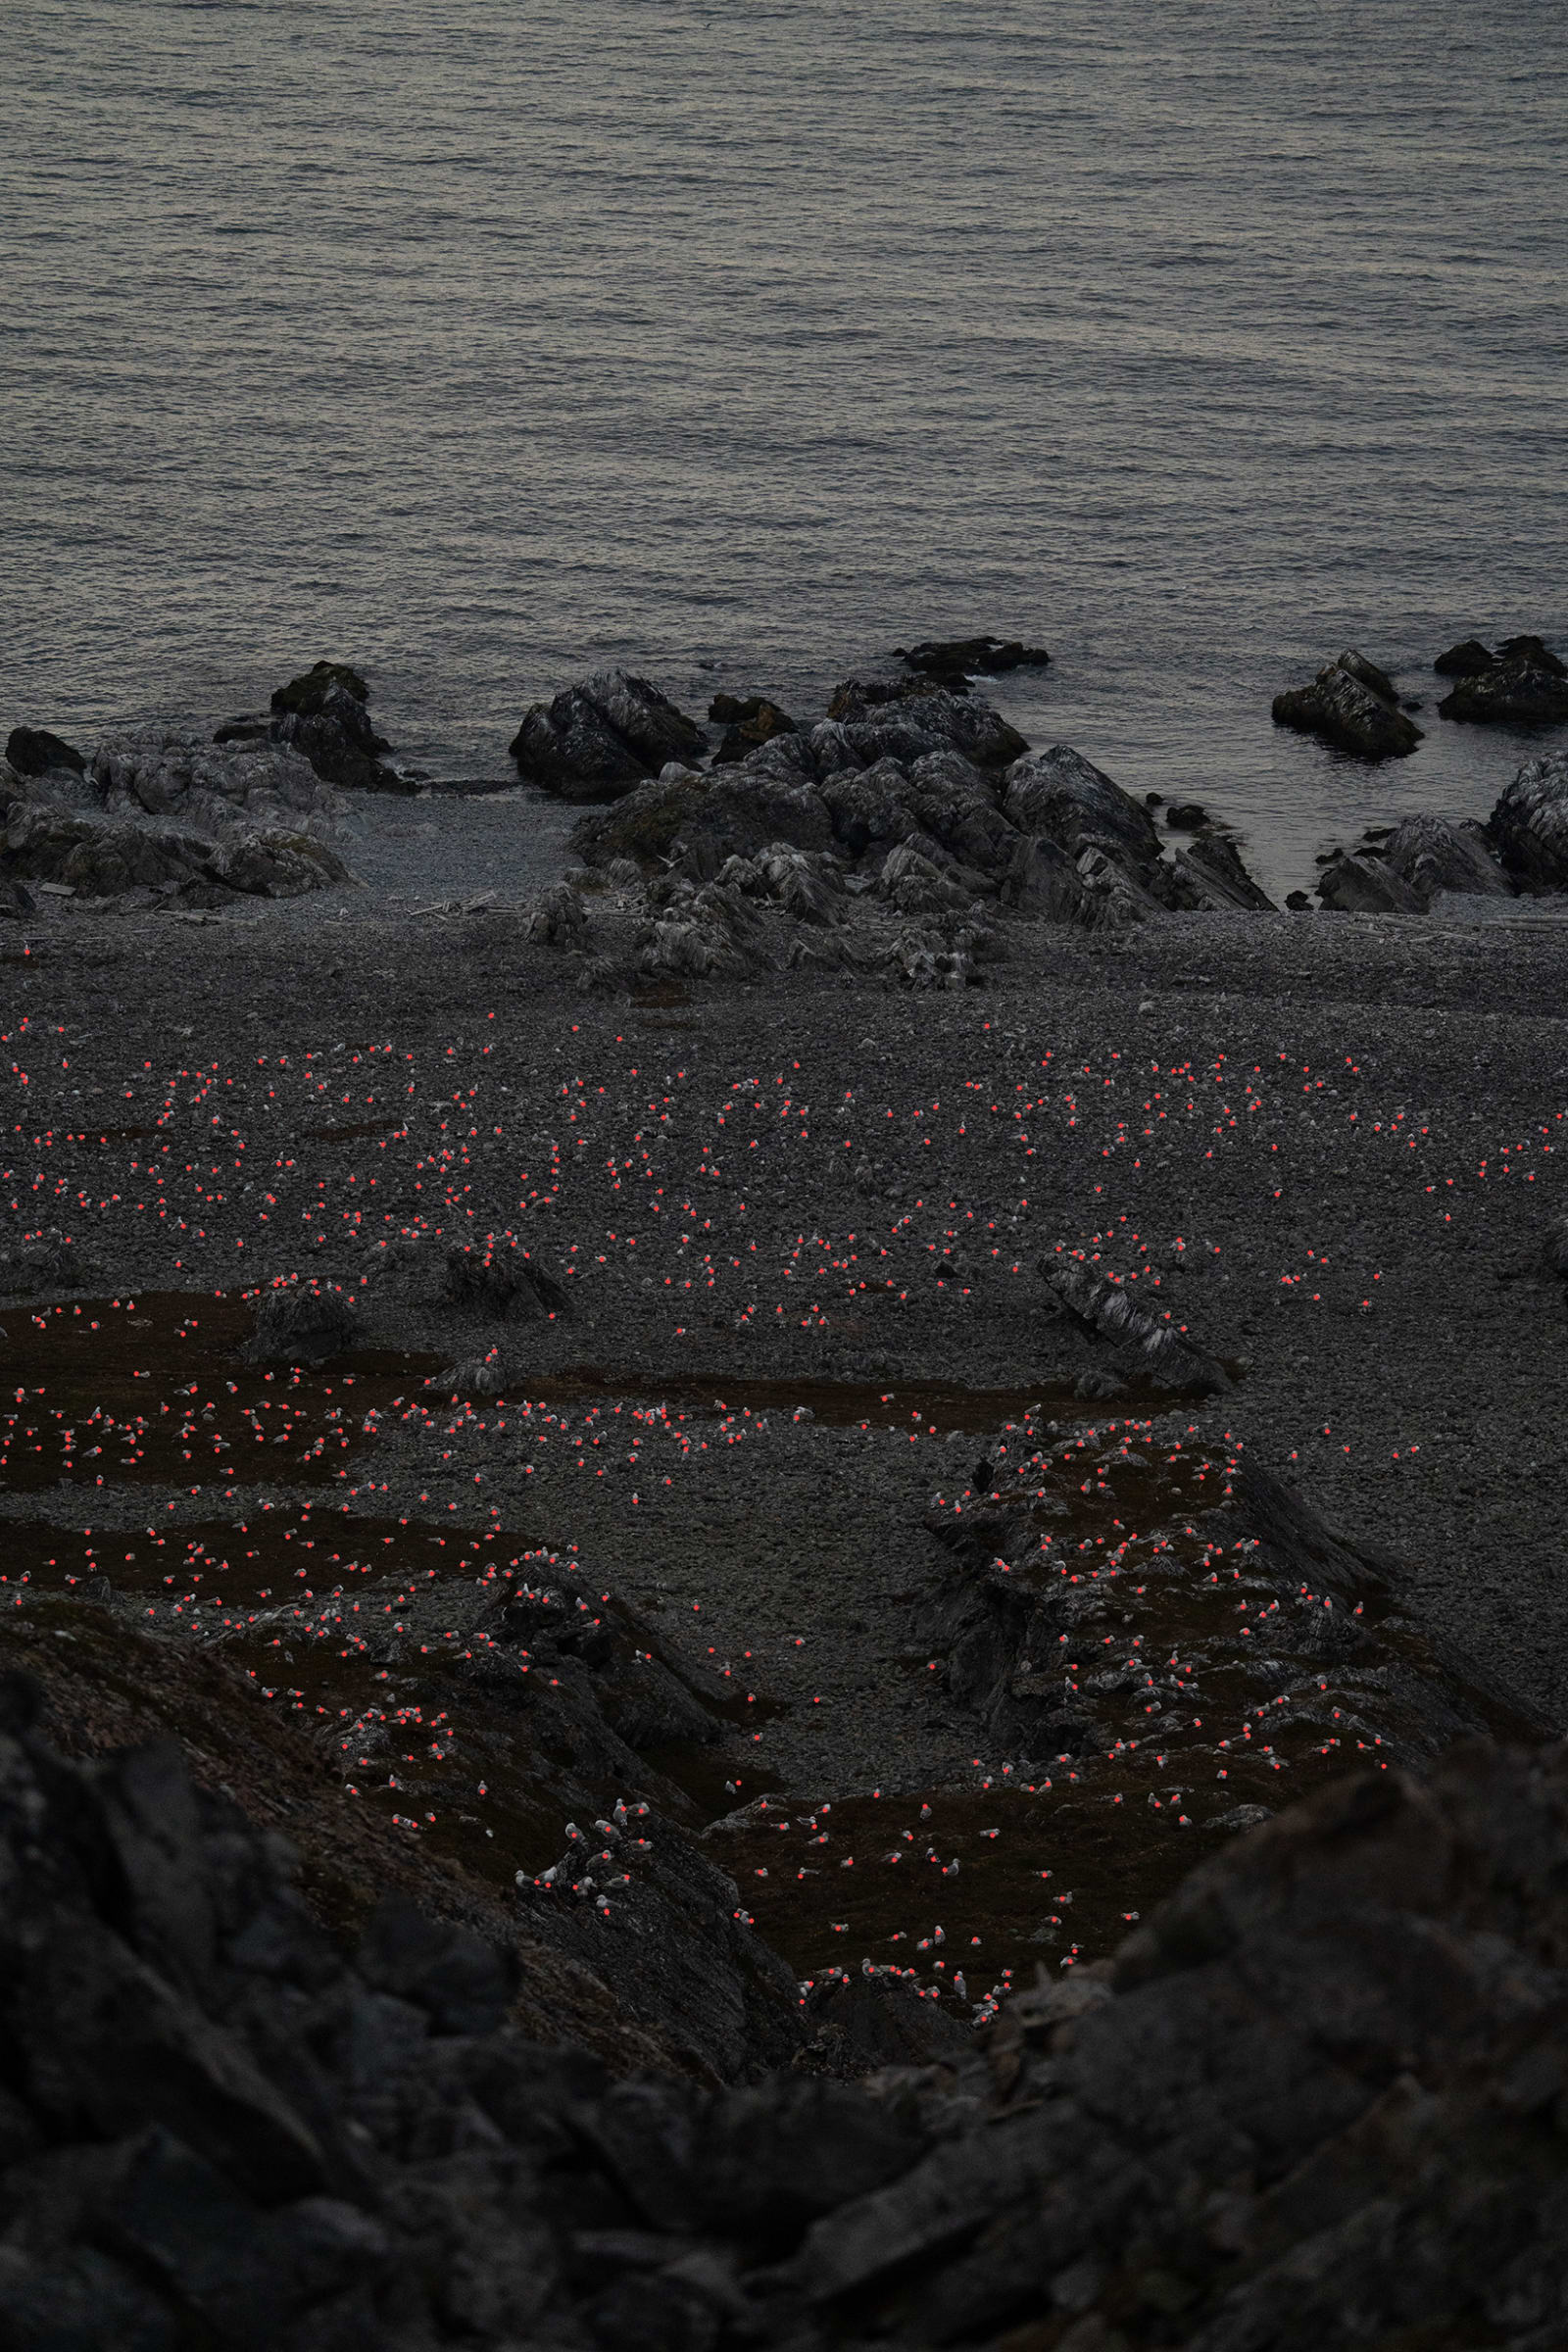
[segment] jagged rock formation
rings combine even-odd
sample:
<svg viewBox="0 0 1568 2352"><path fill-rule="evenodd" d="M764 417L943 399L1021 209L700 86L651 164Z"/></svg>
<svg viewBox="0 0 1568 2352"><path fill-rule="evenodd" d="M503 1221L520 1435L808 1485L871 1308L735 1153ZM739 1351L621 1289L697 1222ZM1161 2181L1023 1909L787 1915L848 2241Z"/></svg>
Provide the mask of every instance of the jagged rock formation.
<svg viewBox="0 0 1568 2352"><path fill-rule="evenodd" d="M1441 717L1473 723L1505 722L1517 724L1568 722L1568 666L1535 635L1519 635L1502 641L1493 653L1473 639L1451 649L1434 664L1443 674L1455 676L1458 682L1437 707Z"/></svg>
<svg viewBox="0 0 1568 2352"><path fill-rule="evenodd" d="M549 704L535 704L527 710L509 749L522 778L570 801L616 800L673 760L690 760L707 747L702 729L647 680L621 670L596 673L559 693Z"/></svg>
<svg viewBox="0 0 1568 2352"><path fill-rule="evenodd" d="M26 778L0 766L0 815L5 823L0 866L8 877L46 881L89 897L115 896L136 890L210 906L237 894L291 897L350 878L333 843L344 833L335 796L295 753L247 741L220 747L160 727L103 743L84 772L58 763Z"/></svg>
<svg viewBox="0 0 1568 2352"><path fill-rule="evenodd" d="M1022 666L1048 666L1051 655L1044 648L1027 646L1022 640L999 639L988 634L974 637L921 642L908 649L896 649L896 656L914 670L945 682L957 681L971 674L1000 675Z"/></svg>
<svg viewBox="0 0 1568 2352"><path fill-rule="evenodd" d="M497 2346L963 2345L1091 2352L1493 2344L1501 2352L1553 2352L1568 2326L1563 2114L1568 2111L1568 1760L1476 1747L1454 1753L1427 1783L1373 1770L1339 1783L1201 1868L1103 1967L1019 1995L970 2047L855 2088L793 2070L730 2090L645 2073L620 2082L584 2051L528 2037L507 2016L528 1993L526 1960L392 1897L373 1914L351 1958L322 1935L293 1893L288 1846L190 1781L168 1745L89 1768L68 1764L38 1736L35 1690L15 1676L0 1684L0 1982L5 1988L0 2328L8 2342L312 2352ZM835 1988L844 2035L857 1993Z"/></svg>
<svg viewBox="0 0 1568 2352"><path fill-rule="evenodd" d="M1283 692L1272 701L1272 716L1276 724L1322 737L1340 749L1373 760L1409 754L1422 739L1422 732L1400 709L1396 690L1385 671L1351 649L1321 669L1311 686Z"/></svg>
<svg viewBox="0 0 1568 2352"><path fill-rule="evenodd" d="M272 742L294 747L323 781L344 789L412 794L417 788L382 761L380 756L391 747L373 728L368 713L368 687L363 676L348 665L319 660L312 668L271 693L271 718L268 731ZM219 731L218 741L250 731L245 721Z"/></svg>

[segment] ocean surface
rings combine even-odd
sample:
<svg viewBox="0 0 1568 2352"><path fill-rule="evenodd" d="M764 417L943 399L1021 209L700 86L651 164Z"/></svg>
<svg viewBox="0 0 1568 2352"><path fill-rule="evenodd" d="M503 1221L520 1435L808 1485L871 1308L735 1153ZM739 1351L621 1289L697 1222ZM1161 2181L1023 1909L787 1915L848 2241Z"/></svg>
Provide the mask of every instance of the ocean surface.
<svg viewBox="0 0 1568 2352"><path fill-rule="evenodd" d="M1568 634L1567 74L1560 8L1544 0L1357 2L892 0L732 0L724 8L645 0L10 0L0 18L5 160L0 191L0 731L23 720L85 741L130 718L226 716L323 653L363 664L399 758L444 774L498 774L522 709L590 666L626 662L692 707L721 685L816 714L835 681L921 635L988 629L1045 641L1053 666L998 685L996 698L1035 743L1072 742L1132 790L1197 798L1238 827L1253 869L1276 892L1310 881L1314 851L1411 807L1483 814L1535 740L1438 721L1431 658L1459 635ZM1354 643L1426 702L1420 752L1372 771L1270 725L1269 698Z"/></svg>

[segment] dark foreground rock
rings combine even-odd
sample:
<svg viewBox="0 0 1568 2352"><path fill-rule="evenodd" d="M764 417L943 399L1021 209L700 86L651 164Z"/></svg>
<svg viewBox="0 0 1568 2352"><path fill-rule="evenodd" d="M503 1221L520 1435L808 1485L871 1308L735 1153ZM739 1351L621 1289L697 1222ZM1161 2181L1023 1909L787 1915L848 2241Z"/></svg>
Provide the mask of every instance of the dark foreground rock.
<svg viewBox="0 0 1568 2352"><path fill-rule="evenodd" d="M1464 658L1465 667L1446 670L1459 681L1438 705L1440 717L1474 723L1555 724L1568 721L1568 666L1535 635L1507 638L1480 664L1475 656L1486 651L1472 643L1451 650L1436 666Z"/></svg>
<svg viewBox="0 0 1568 2352"><path fill-rule="evenodd" d="M368 714L368 687L363 676L347 664L321 661L271 694L270 734L272 741L295 748L323 781L344 789L403 793L416 789L379 758L391 747L374 729ZM237 726L219 730L219 739L244 739Z"/></svg>
<svg viewBox="0 0 1568 2352"><path fill-rule="evenodd" d="M1275 723L1324 738L1340 749L1373 760L1409 754L1422 739L1422 731L1399 708L1396 690L1388 675L1353 649L1320 670L1312 685L1283 693L1274 699L1271 711Z"/></svg>
<svg viewBox="0 0 1568 2352"><path fill-rule="evenodd" d="M1500 797L1488 821L1487 832L1507 869L1526 885L1555 890L1568 886L1568 754L1558 754L1523 764Z"/></svg>
<svg viewBox="0 0 1568 2352"><path fill-rule="evenodd" d="M287 1844L189 1780L170 1744L72 1766L38 1736L35 1688L14 1676L0 1686L5 2239L0 2252L0 2332L9 2344L329 2352L338 2346L732 2347L742 2344L1068 2347L1070 2352L1492 2344L1503 2352L1554 2352L1568 2327L1568 1759L1476 1746L1453 1753L1426 1784L1371 1767L1204 1864L1105 1967L1020 1994L971 2048L852 2087L793 2069L730 2090L645 2073L620 2082L583 2050L530 2036L508 2020L529 1991L516 1956L392 1897L372 1914L352 1957L321 1933L298 1900ZM836 1986L840 2034L855 2031L855 1993Z"/></svg>
<svg viewBox="0 0 1568 2352"><path fill-rule="evenodd" d="M550 703L529 708L509 749L521 778L568 801L614 801L673 760L692 760L708 746L702 728L647 680L622 670L596 673L559 693Z"/></svg>

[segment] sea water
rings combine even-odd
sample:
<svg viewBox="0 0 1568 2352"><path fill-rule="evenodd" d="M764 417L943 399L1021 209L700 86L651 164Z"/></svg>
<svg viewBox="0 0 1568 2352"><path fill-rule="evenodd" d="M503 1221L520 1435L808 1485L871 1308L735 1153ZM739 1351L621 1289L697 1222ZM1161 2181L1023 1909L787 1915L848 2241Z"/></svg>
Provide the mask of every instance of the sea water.
<svg viewBox="0 0 1568 2352"><path fill-rule="evenodd" d="M1459 635L1568 630L1564 546L1568 93L1559 11L1543 0L1271 1L773 0L10 0L0 19L5 99L0 204L0 725L42 723L82 741L127 719L226 716L322 654L361 663L399 758L446 774L500 774L521 710L590 666L625 662L699 710L715 688L767 691L801 717L818 714L834 682L922 635L992 630L1045 641L1054 661L994 690L1031 741L1073 743L1130 789L1202 801L1276 893L1310 881L1316 850L1412 807L1483 814L1522 756L1557 741L1439 721L1431 658ZM1393 668L1428 732L1416 756L1372 770L1270 725L1269 699L1349 643Z"/></svg>

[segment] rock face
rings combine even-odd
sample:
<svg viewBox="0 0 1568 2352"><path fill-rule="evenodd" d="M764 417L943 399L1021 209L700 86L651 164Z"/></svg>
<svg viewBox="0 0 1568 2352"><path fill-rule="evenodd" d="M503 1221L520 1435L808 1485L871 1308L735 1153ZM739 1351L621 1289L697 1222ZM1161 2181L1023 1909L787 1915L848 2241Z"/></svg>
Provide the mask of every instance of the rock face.
<svg viewBox="0 0 1568 2352"><path fill-rule="evenodd" d="M1028 646L1021 640L1002 640L988 634L960 639L924 641L908 649L897 649L897 657L920 673L947 682L958 680L970 674L997 675L1024 666L1047 666L1051 658L1045 648Z"/></svg>
<svg viewBox="0 0 1568 2352"><path fill-rule="evenodd" d="M1508 872L1526 886L1557 890L1568 886L1568 753L1526 762L1504 790L1487 821L1486 831Z"/></svg>
<svg viewBox="0 0 1568 2352"><path fill-rule="evenodd" d="M378 758L390 746L372 727L368 710L368 690L366 679L348 665L322 661L272 693L270 732L272 741L295 748L324 781L344 789L408 793L416 790ZM243 740L234 725L219 730L220 739Z"/></svg>
<svg viewBox="0 0 1568 2352"><path fill-rule="evenodd" d="M217 904L236 894L292 897L350 877L332 843L345 833L335 796L292 751L257 742L219 747L156 727L104 743L84 774L57 766L26 780L0 768L0 812L6 821L0 862L6 875L57 882L87 897L115 896L137 889Z"/></svg>
<svg viewBox="0 0 1568 2352"><path fill-rule="evenodd" d="M288 1845L190 1780L167 1743L92 1767L67 1763L37 1733L35 1689L17 1676L0 1685L0 1984L4 1992L6 2245L0 2271L0 2336L17 2345L226 2346L240 2352L540 2345L738 2352L743 2345L1035 2346L1326 2352L1419 2341L1551 2352L1568 2330L1562 2120L1568 2091L1568 1757L1470 1746L1422 1782L1373 1766L1330 1787L1206 1863L1124 1943L1114 1963L1020 1992L986 2033L861 2089L791 2070L731 2089L643 2072L621 2082L580 2048L526 2037L507 2017L529 1993L528 1956L389 1897L349 1956L314 1924L293 1886ZM896 2052L881 1987L841 1986L833 2029Z"/></svg>
<svg viewBox="0 0 1568 2352"><path fill-rule="evenodd" d="M509 749L522 778L571 802L615 801L674 761L689 761L708 747L702 729L647 680L621 670L596 673L528 710Z"/></svg>
<svg viewBox="0 0 1568 2352"><path fill-rule="evenodd" d="M1396 689L1386 673L1355 651L1348 651L1319 672L1312 685L1283 693L1274 699L1271 714L1276 724L1320 736L1341 749L1370 760L1407 755L1422 741L1422 732L1399 709Z"/></svg>
<svg viewBox="0 0 1568 2352"><path fill-rule="evenodd" d="M1315 887L1323 906L1334 911L1421 913L1427 910L1428 900L1382 857L1362 854L1336 857L1324 868Z"/></svg>
<svg viewBox="0 0 1568 2352"><path fill-rule="evenodd" d="M1438 705L1440 717L1476 723L1508 722L1519 724L1568 722L1568 668L1536 635L1509 637L1482 666L1473 666L1474 644L1454 649L1442 660L1448 662L1463 654L1472 664L1456 674L1459 682Z"/></svg>
<svg viewBox="0 0 1568 2352"><path fill-rule="evenodd" d="M46 730L20 726L13 729L6 742L5 760L19 777L41 776L53 769L63 769L81 774L86 770L86 759L77 749Z"/></svg>
<svg viewBox="0 0 1568 2352"><path fill-rule="evenodd" d="M1513 897L1516 887L1504 870L1487 828L1468 820L1456 826L1436 815L1422 813L1402 819L1386 844L1385 855L1390 871L1411 887L1427 906L1441 892L1500 897Z"/></svg>

